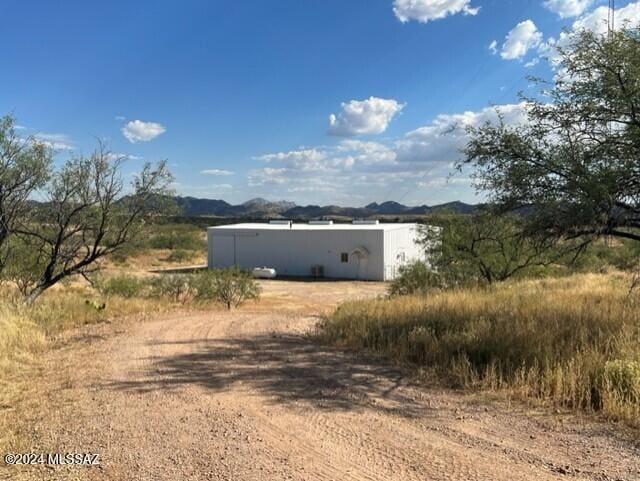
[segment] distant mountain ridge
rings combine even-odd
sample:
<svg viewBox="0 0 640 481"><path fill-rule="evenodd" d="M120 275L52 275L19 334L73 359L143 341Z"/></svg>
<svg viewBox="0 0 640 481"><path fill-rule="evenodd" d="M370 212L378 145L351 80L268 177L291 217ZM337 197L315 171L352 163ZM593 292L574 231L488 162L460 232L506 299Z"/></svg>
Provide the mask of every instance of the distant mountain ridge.
<svg viewBox="0 0 640 481"><path fill-rule="evenodd" d="M329 217L365 218L377 216L418 216L444 210L448 210L458 213L467 214L475 211L477 206L458 201L431 206L424 205L411 207L392 201L387 201L379 204L374 202L362 207L343 207L332 205L324 206L314 205L300 206L288 201L271 201L261 198L255 198L238 205L232 205L224 200L177 196L176 200L184 215L192 217L204 216L227 217L283 218L304 220Z"/></svg>

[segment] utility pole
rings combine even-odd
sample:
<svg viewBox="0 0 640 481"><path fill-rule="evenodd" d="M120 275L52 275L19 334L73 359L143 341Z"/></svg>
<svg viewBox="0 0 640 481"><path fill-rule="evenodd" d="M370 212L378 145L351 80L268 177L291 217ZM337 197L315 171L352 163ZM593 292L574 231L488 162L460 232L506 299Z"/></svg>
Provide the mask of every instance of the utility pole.
<svg viewBox="0 0 640 481"><path fill-rule="evenodd" d="M610 37L611 37L615 29L615 0L609 0L608 17L608 33Z"/></svg>

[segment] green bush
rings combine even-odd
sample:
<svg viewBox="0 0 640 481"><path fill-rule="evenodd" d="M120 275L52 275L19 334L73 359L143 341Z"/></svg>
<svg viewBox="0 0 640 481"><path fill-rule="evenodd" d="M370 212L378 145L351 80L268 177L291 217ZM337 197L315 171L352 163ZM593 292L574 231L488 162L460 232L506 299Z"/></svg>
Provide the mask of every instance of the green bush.
<svg viewBox="0 0 640 481"><path fill-rule="evenodd" d="M98 280L97 285L99 291L106 295L115 295L126 298L130 298L140 296L147 285L145 280L130 276L122 275L103 280Z"/></svg>
<svg viewBox="0 0 640 481"><path fill-rule="evenodd" d="M247 300L259 300L260 292L259 286L250 273L244 272L236 268L226 269L208 270L202 273L194 275L192 286L194 287L196 299L203 301L211 300L223 304L229 309L232 307L237 307Z"/></svg>
<svg viewBox="0 0 640 481"><path fill-rule="evenodd" d="M185 303L194 297L194 291L192 279L192 275L180 274L164 274L152 279L150 283L150 288L149 295L153 297L164 297L170 299L171 301Z"/></svg>
<svg viewBox="0 0 640 481"><path fill-rule="evenodd" d="M186 260L196 252L206 251L206 243L203 236L203 229L198 226L189 224L162 223L164 221L158 221L147 225L133 238L131 242L112 254L110 258L115 262L121 264L131 257L145 252L152 249L165 249L174 251L166 260L173 262L179 262ZM187 254L188 250L192 253Z"/></svg>
<svg viewBox="0 0 640 481"><path fill-rule="evenodd" d="M640 258L640 243L635 241L621 241L617 240L614 245L608 245L605 241L600 241L590 244L586 249L575 261L572 267L576 270L580 271L599 272L606 271L608 267L614 267L623 270L631 270L637 265Z"/></svg>
<svg viewBox="0 0 640 481"><path fill-rule="evenodd" d="M389 294L392 296L407 295L411 294L424 293L432 289L442 287L441 277L423 262L417 261L400 267L399 271L399 275L392 283L389 289Z"/></svg>
<svg viewBox="0 0 640 481"><path fill-rule="evenodd" d="M202 236L202 230L194 226L184 225L169 224L167 225L156 225L149 229L149 234L145 241L147 247L153 249L163 249L202 250L207 246Z"/></svg>
<svg viewBox="0 0 640 481"><path fill-rule="evenodd" d="M194 274L165 274L149 279L142 279L131 276L119 276L96 281L96 287L105 295L115 295L127 298L138 297L165 298L171 301L183 303L193 300L205 302L212 301L225 305L228 309L239 306L246 301L259 299L260 293L259 286L250 273L244 272L236 268L209 270Z"/></svg>

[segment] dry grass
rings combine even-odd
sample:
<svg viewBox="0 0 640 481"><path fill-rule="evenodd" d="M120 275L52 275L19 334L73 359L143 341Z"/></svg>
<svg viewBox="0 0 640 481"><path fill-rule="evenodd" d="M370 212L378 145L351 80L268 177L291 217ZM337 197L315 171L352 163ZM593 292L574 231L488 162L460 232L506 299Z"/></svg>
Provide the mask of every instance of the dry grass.
<svg viewBox="0 0 640 481"><path fill-rule="evenodd" d="M542 399L567 408L599 412L610 418L640 426L640 299L628 296L629 276L620 273L577 275L565 278L511 282L489 289L465 289L432 293L428 295L346 303L322 324L321 334L331 341L353 348L366 348L403 362L411 363L433 373L455 385L507 392L523 397Z"/></svg>

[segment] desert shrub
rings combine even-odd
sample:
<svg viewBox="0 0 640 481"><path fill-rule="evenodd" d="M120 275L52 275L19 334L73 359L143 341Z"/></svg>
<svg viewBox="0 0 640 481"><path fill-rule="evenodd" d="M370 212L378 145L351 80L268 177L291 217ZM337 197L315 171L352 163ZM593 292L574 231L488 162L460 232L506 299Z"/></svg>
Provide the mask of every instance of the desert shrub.
<svg viewBox="0 0 640 481"><path fill-rule="evenodd" d="M172 250L168 257L165 260L169 262L183 262L191 260L194 256L195 252L183 249L176 249Z"/></svg>
<svg viewBox="0 0 640 481"><path fill-rule="evenodd" d="M149 230L149 234L145 242L145 246L152 249L169 249L173 250L177 249L188 250L202 250L207 247L202 234L202 229L186 224L168 224L166 225L154 225Z"/></svg>
<svg viewBox="0 0 640 481"><path fill-rule="evenodd" d="M435 292L428 296L404 296L342 304L321 325L320 333L326 340L357 349L368 349L431 372L452 385L504 390L526 397L548 400L559 406L599 412L637 424L640 418L640 401L636 395L640 354L640 331L636 328L640 314L640 304L626 302L628 275L618 273L608 275L582 274L553 279L509 281L488 289L479 287Z"/></svg>
<svg viewBox="0 0 640 481"><path fill-rule="evenodd" d="M174 302L181 302L183 304L192 299L195 293L193 285L192 276L185 274L165 274L154 278L150 282L150 286L149 295L153 297L159 297L166 298Z"/></svg>
<svg viewBox="0 0 640 481"><path fill-rule="evenodd" d="M122 275L120 276L116 276L106 279L100 279L96 282L96 286L100 292L106 295L115 295L127 298L137 297L141 295L143 290L147 287L147 283L145 280L132 276Z"/></svg>
<svg viewBox="0 0 640 481"><path fill-rule="evenodd" d="M121 248L117 250L111 255L111 259L114 263L119 264L124 264L129 258L134 256L136 253L140 253L143 251L135 244L135 240L132 244L126 245Z"/></svg>
<svg viewBox="0 0 640 481"><path fill-rule="evenodd" d="M442 278L427 265L423 262L417 261L400 267L399 272L399 276L390 284L389 293L392 296L407 295L411 294L424 293L432 289L442 287Z"/></svg>
<svg viewBox="0 0 640 481"><path fill-rule="evenodd" d="M224 269L208 270L202 273L194 275L192 285L196 293L196 299L203 301L214 301L224 305L229 309L232 307L237 307L247 300L258 300L261 292L258 284L250 273L244 272L236 268Z"/></svg>
<svg viewBox="0 0 640 481"><path fill-rule="evenodd" d="M618 240L614 240L608 239L606 242L602 240L591 243L579 257L575 261L572 266L576 271L603 272L612 267L623 270L630 270L634 268L640 259L640 243L636 241Z"/></svg>
<svg viewBox="0 0 640 481"><path fill-rule="evenodd" d="M193 252L201 252L206 250L206 242L203 236L203 229L194 225L186 224L165 223L159 220L148 224L142 228L142 232L129 243L123 246L114 253L110 258L117 263L124 263L128 259L137 255L145 253L153 249L157 249L170 250L174 251L166 260L174 262L179 262L186 259L186 252L191 251L193 257ZM176 254L173 253L178 250L183 252ZM183 258L173 257L171 256L183 256Z"/></svg>

